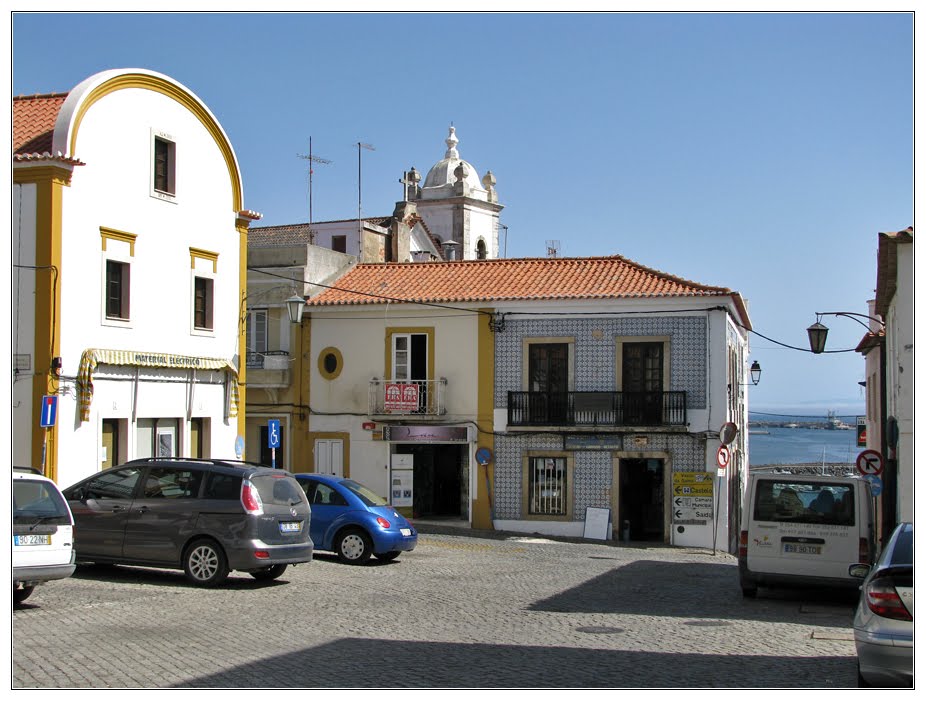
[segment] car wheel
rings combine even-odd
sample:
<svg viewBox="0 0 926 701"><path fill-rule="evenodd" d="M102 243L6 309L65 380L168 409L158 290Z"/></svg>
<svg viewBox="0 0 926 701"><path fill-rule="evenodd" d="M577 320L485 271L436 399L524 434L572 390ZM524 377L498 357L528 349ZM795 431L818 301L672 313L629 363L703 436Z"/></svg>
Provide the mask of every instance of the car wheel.
<svg viewBox="0 0 926 701"><path fill-rule="evenodd" d="M210 587L217 586L225 580L229 571L225 554L214 540L202 538L192 542L185 552L183 560L184 570L188 579L198 586Z"/></svg>
<svg viewBox="0 0 926 701"><path fill-rule="evenodd" d="M372 554L372 542L370 538L362 529L352 528L341 532L338 538L336 551L339 558L343 563L357 565L365 564L370 558Z"/></svg>
<svg viewBox="0 0 926 701"><path fill-rule="evenodd" d="M13 601L16 603L20 603L26 600L33 592L35 587L34 586L24 586L20 588L13 588Z"/></svg>
<svg viewBox="0 0 926 701"><path fill-rule="evenodd" d="M741 585L742 592L743 598L756 598L757 594L757 587L753 586Z"/></svg>
<svg viewBox="0 0 926 701"><path fill-rule="evenodd" d="M261 581L274 580L281 576L285 572L287 565L285 564L280 564L271 566L258 570L250 572L251 576L256 579Z"/></svg>
<svg viewBox="0 0 926 701"><path fill-rule="evenodd" d="M374 556L379 560L384 562L388 562L396 559L400 555L400 551L389 551L384 553L374 553Z"/></svg>
<svg viewBox="0 0 926 701"><path fill-rule="evenodd" d="M860 688L868 688L872 685L866 681L863 676L861 672L860 665L857 665L857 686Z"/></svg>

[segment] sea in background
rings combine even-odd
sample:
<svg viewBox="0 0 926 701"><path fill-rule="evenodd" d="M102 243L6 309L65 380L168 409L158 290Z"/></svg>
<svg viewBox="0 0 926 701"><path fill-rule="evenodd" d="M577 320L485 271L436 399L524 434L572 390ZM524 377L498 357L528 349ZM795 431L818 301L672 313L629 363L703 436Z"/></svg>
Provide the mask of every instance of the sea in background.
<svg viewBox="0 0 926 701"><path fill-rule="evenodd" d="M855 416L839 416L843 421L851 425L852 429L828 429L807 427L808 422L818 421L824 422L827 417L822 417L818 420L807 416L774 416L758 414L750 416L749 438L750 465L761 465L812 463L854 463L858 454L866 448L856 446ZM796 423L797 427L763 425L767 422L780 423Z"/></svg>

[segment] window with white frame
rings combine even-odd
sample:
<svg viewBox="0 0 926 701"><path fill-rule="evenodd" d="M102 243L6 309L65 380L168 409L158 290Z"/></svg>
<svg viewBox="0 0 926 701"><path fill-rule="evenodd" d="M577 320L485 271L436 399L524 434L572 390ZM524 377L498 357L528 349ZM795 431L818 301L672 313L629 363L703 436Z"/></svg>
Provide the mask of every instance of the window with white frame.
<svg viewBox="0 0 926 701"><path fill-rule="evenodd" d="M172 137L166 133L152 130L152 146L151 185L152 195L162 199L171 200L176 197L176 144Z"/></svg>
<svg viewBox="0 0 926 701"><path fill-rule="evenodd" d="M195 330L213 330L213 281L211 278L195 276L194 281L193 318Z"/></svg>
<svg viewBox="0 0 926 701"><path fill-rule="evenodd" d="M268 351L268 309L254 309L248 311L247 320L247 366L253 368L263 368L263 355Z"/></svg>
<svg viewBox="0 0 926 701"><path fill-rule="evenodd" d="M134 261L134 254L137 235L101 226L102 306L102 317L101 322L103 325L129 327L131 319L131 268Z"/></svg>
<svg viewBox="0 0 926 701"><path fill-rule="evenodd" d="M130 263L107 259L105 277L105 314L107 319L114 320L128 320L130 316Z"/></svg>
<svg viewBox="0 0 926 701"><path fill-rule="evenodd" d="M215 279L218 272L218 253L196 248L190 248L190 262L192 270L191 293L192 291L191 308L192 334L209 335L214 331L214 293Z"/></svg>

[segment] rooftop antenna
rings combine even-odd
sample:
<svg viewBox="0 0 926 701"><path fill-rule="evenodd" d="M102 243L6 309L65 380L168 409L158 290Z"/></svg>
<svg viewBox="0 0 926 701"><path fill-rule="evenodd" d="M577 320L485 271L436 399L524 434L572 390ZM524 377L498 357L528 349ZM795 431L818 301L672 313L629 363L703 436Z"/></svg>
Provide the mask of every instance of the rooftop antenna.
<svg viewBox="0 0 926 701"><path fill-rule="evenodd" d="M315 232L312 228L313 216L312 184L314 171L313 167L313 163L326 164L332 164L331 160L319 157L313 155L312 146L312 138L310 135L309 140L309 155L297 154L298 157L308 161L309 163L309 243L315 244Z"/></svg>
<svg viewBox="0 0 926 701"><path fill-rule="evenodd" d="M558 240L546 240L547 252L547 258L558 258L561 242Z"/></svg>
<svg viewBox="0 0 926 701"><path fill-rule="evenodd" d="M358 232L359 238L358 257L362 259L363 248L362 225L362 181L361 160L362 150L375 151L374 145L367 143L357 142L358 154Z"/></svg>

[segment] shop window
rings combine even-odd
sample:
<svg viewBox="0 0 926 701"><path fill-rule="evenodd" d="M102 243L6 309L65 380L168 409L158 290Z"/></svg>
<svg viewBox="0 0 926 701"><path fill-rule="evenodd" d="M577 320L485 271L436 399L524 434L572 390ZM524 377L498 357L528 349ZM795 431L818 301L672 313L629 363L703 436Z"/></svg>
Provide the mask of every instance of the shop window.
<svg viewBox="0 0 926 701"><path fill-rule="evenodd" d="M530 454L524 458L524 470L522 487L523 511L528 518L551 520L569 520L572 516L572 496L573 458L565 453L549 453L547 454Z"/></svg>

